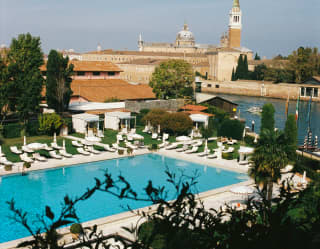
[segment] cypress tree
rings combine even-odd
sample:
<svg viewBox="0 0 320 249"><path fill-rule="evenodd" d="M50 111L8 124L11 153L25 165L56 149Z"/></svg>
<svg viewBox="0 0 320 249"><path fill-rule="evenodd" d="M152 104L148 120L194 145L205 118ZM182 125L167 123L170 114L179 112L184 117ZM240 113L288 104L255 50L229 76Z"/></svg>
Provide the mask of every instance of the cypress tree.
<svg viewBox="0 0 320 249"><path fill-rule="evenodd" d="M266 129L272 132L274 131L275 120L274 117L275 110L273 105L270 103L266 103L263 107L261 115L261 126L260 128L261 134L263 130Z"/></svg>
<svg viewBox="0 0 320 249"><path fill-rule="evenodd" d="M254 60L261 60L260 56L256 53L255 56Z"/></svg>
<svg viewBox="0 0 320 249"><path fill-rule="evenodd" d="M231 81L235 81L236 80L235 75L234 69L233 67L232 74Z"/></svg>
<svg viewBox="0 0 320 249"><path fill-rule="evenodd" d="M241 54L238 59L238 63L235 74L235 80L243 78L242 77L242 73L243 63L243 59Z"/></svg>
<svg viewBox="0 0 320 249"><path fill-rule="evenodd" d="M243 79L248 79L249 74L248 65L247 55L245 55L243 63Z"/></svg>

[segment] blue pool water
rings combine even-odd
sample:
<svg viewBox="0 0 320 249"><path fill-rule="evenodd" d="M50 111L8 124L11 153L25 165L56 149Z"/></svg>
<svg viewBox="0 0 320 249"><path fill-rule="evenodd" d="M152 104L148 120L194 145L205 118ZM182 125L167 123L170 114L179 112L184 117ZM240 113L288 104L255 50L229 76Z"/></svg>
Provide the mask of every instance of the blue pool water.
<svg viewBox="0 0 320 249"><path fill-rule="evenodd" d="M149 154L140 156L111 160L88 163L75 166L35 172L32 172L25 176L16 175L3 177L0 183L0 243L24 237L30 235L21 225L14 222L8 217L11 214L5 202L13 198L16 202L17 207L21 208L29 213L29 219L33 220L36 214L42 214L46 205L50 206L56 214L59 214L64 195L68 194L72 197L79 196L85 192L87 187L91 187L95 185L94 176L103 179L104 170L106 170L114 176L122 175L129 181L136 192L142 197L148 180L152 180L155 186L164 186L171 191L170 199L174 198L174 192L166 180L167 178L165 171L167 165L172 172L184 171L185 174L192 175L196 170L200 175L195 192L201 192L237 183L246 180L246 176L238 173L219 169L153 154ZM127 211L124 207L128 204L134 209L150 205L150 203L124 200L120 200L117 198L105 193L97 192L88 200L77 205L77 211L82 223L91 220Z"/></svg>

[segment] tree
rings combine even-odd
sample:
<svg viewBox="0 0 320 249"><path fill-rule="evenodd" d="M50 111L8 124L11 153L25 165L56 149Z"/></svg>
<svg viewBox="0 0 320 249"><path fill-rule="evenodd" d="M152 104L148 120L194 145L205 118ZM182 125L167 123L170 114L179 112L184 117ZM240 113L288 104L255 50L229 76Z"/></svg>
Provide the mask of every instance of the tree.
<svg viewBox="0 0 320 249"><path fill-rule="evenodd" d="M267 66L263 63L264 64L260 64L256 66L255 66L254 70L252 74L252 79L255 80L264 80L266 71L267 71Z"/></svg>
<svg viewBox="0 0 320 249"><path fill-rule="evenodd" d="M266 103L263 107L261 117L261 126L260 130L261 132L266 129L273 132L275 124L274 116L275 110L272 104L270 103Z"/></svg>
<svg viewBox="0 0 320 249"><path fill-rule="evenodd" d="M218 136L222 136L235 139L241 140L243 133L244 128L244 124L238 120L226 119L225 119L221 124L218 129Z"/></svg>
<svg viewBox="0 0 320 249"><path fill-rule="evenodd" d="M296 156L297 145L297 141L298 133L297 124L295 119L295 115L291 114L289 114L286 121L285 125L284 134L287 141L287 154L290 160L294 160Z"/></svg>
<svg viewBox="0 0 320 249"><path fill-rule="evenodd" d="M48 106L53 109L58 113L60 113L67 110L72 92L71 87L72 78L71 77L73 73L73 64L69 64L69 57L64 58L62 54L54 50L51 50L48 57L47 67L46 90L46 98Z"/></svg>
<svg viewBox="0 0 320 249"><path fill-rule="evenodd" d="M280 170L286 166L288 162L288 157L286 153L287 144L283 131L276 131L268 129L263 129L260 135L257 145L251 158L252 165L249 170L249 176L253 178L257 184L263 184L263 188L262 191L266 194L267 192L267 199L270 200L272 199L273 187L273 183L277 183L281 176Z"/></svg>
<svg viewBox="0 0 320 249"><path fill-rule="evenodd" d="M233 67L232 72L231 81L236 81L235 72L234 73L234 69Z"/></svg>
<svg viewBox="0 0 320 249"><path fill-rule="evenodd" d="M313 76L318 74L320 65L320 56L317 48L308 48L300 47L295 51L293 51L291 55L288 56L289 61L287 65L287 69L293 71L295 74L295 81L299 83L304 81Z"/></svg>
<svg viewBox="0 0 320 249"><path fill-rule="evenodd" d="M254 59L255 60L261 60L260 56L256 53Z"/></svg>
<svg viewBox="0 0 320 249"><path fill-rule="evenodd" d="M156 94L157 98L163 99L170 98L179 98L192 95L192 84L194 81L194 74L192 68L190 64L183 60L170 60L163 62L157 67L152 75L152 78L149 84L153 89L153 92Z"/></svg>
<svg viewBox="0 0 320 249"><path fill-rule="evenodd" d="M240 55L238 59L238 62L235 74L235 79L247 79L248 77L248 71L249 73L248 66L247 55Z"/></svg>
<svg viewBox="0 0 320 249"><path fill-rule="evenodd" d="M12 110L16 110L19 117L25 127L30 115L39 111L40 107L39 106L41 99L41 93L43 85L43 78L40 71L40 67L43 63L43 54L41 50L39 37L32 37L30 33L18 35L18 39L13 38L8 55L8 69L10 78L9 95L9 105Z"/></svg>
<svg viewBox="0 0 320 249"><path fill-rule="evenodd" d="M9 81L8 68L7 68L5 59L1 57L1 54L0 57L0 119L1 117L0 125L1 125L5 118L8 111L8 106L9 102L8 95L8 85Z"/></svg>
<svg viewBox="0 0 320 249"><path fill-rule="evenodd" d="M240 77L241 79L243 68L243 59L241 54L238 59L238 61L235 73L235 80L239 79Z"/></svg>

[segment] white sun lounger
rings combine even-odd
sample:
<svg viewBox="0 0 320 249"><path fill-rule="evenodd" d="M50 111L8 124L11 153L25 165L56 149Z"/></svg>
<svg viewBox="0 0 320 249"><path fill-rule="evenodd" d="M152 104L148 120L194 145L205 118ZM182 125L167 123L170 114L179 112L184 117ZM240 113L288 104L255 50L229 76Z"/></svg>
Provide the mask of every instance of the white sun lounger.
<svg viewBox="0 0 320 249"><path fill-rule="evenodd" d="M118 141L123 141L124 140L121 134L119 134L116 136L117 140Z"/></svg>
<svg viewBox="0 0 320 249"><path fill-rule="evenodd" d="M32 158L28 157L26 153L20 155L21 160L25 162L30 163L34 162L34 160Z"/></svg>
<svg viewBox="0 0 320 249"><path fill-rule="evenodd" d="M57 154L56 155L56 151L50 151L49 154L52 158L57 159L62 159L62 156Z"/></svg>
<svg viewBox="0 0 320 249"><path fill-rule="evenodd" d="M88 156L90 155L90 152L86 151L82 148L77 148L77 150L80 154Z"/></svg>
<svg viewBox="0 0 320 249"><path fill-rule="evenodd" d="M27 153L32 153L35 151L31 149L26 146L22 146L22 150Z"/></svg>
<svg viewBox="0 0 320 249"><path fill-rule="evenodd" d="M146 125L144 129L145 130L141 130L143 131L141 132L148 133L149 129L150 128Z"/></svg>
<svg viewBox="0 0 320 249"><path fill-rule="evenodd" d="M226 150L221 151L224 153L231 153L235 150L234 149L233 147L230 147Z"/></svg>
<svg viewBox="0 0 320 249"><path fill-rule="evenodd" d="M185 151L186 154L196 153L197 152L199 147L195 146L194 146L189 150Z"/></svg>
<svg viewBox="0 0 320 249"><path fill-rule="evenodd" d="M133 141L133 139L132 135L129 135L128 133L127 138L128 141Z"/></svg>
<svg viewBox="0 0 320 249"><path fill-rule="evenodd" d="M52 144L51 142L51 147L55 149L59 150L63 149L63 147L58 145L58 144L53 142Z"/></svg>
<svg viewBox="0 0 320 249"><path fill-rule="evenodd" d="M159 144L158 148L159 146L159 148L163 148L169 145L169 142L165 141L164 143Z"/></svg>
<svg viewBox="0 0 320 249"><path fill-rule="evenodd" d="M63 156L63 157L70 158L74 155L71 154L66 152L65 150L61 149L60 151L59 149L59 154Z"/></svg>
<svg viewBox="0 0 320 249"><path fill-rule="evenodd" d="M188 150L189 148L189 146L185 144L186 145L182 145L184 146L175 150L178 152L183 152Z"/></svg>
<svg viewBox="0 0 320 249"><path fill-rule="evenodd" d="M77 141L73 140L72 143L73 146L78 147L83 147L83 145Z"/></svg>
<svg viewBox="0 0 320 249"><path fill-rule="evenodd" d="M176 149L178 147L178 143L172 143L172 144L166 147L165 149L168 150Z"/></svg>
<svg viewBox="0 0 320 249"><path fill-rule="evenodd" d="M209 154L207 157L208 159L212 159L217 158L217 152L216 152L212 154Z"/></svg>
<svg viewBox="0 0 320 249"><path fill-rule="evenodd" d="M47 151L52 151L53 149L54 148L50 147L45 143L43 149Z"/></svg>
<svg viewBox="0 0 320 249"><path fill-rule="evenodd" d="M134 145L129 142L127 142L125 143L126 147L131 148L133 150L139 149L138 148L138 147Z"/></svg>
<svg viewBox="0 0 320 249"><path fill-rule="evenodd" d="M16 154L21 154L24 152L20 150L16 147L18 146L10 146L11 153L12 152Z"/></svg>
<svg viewBox="0 0 320 249"><path fill-rule="evenodd" d="M13 162L12 162L6 159L8 158L5 157L0 157L0 164L2 164L6 166L8 166L13 165Z"/></svg>
<svg viewBox="0 0 320 249"><path fill-rule="evenodd" d="M43 161L47 161L47 159L39 154L40 153L35 153L32 155L35 160L45 162Z"/></svg>
<svg viewBox="0 0 320 249"><path fill-rule="evenodd" d="M88 151L94 154L100 154L101 152L97 150L95 150L93 146L89 146L87 150Z"/></svg>
<svg viewBox="0 0 320 249"><path fill-rule="evenodd" d="M203 157L208 155L210 152L210 150L209 150L202 152L198 154L199 157Z"/></svg>
<svg viewBox="0 0 320 249"><path fill-rule="evenodd" d="M107 151L112 152L116 152L116 149L112 148L111 148L109 144L106 144L102 147Z"/></svg>
<svg viewBox="0 0 320 249"><path fill-rule="evenodd" d="M156 133L152 133L152 139L157 139L158 138L158 134Z"/></svg>
<svg viewBox="0 0 320 249"><path fill-rule="evenodd" d="M115 148L117 150L125 150L125 148L121 147L116 143L115 143L111 145L114 147L112 148Z"/></svg>

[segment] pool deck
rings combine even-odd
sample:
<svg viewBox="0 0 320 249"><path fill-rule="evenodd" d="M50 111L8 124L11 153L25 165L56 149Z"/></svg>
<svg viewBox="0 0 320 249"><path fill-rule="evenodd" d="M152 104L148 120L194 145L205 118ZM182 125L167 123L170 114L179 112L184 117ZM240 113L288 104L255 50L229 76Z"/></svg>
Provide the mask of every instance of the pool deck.
<svg viewBox="0 0 320 249"><path fill-rule="evenodd" d="M131 225L136 225L141 218L134 213L129 211L118 214L98 219L83 223L86 226L91 226L97 224L99 229L105 234L117 233L129 238L133 236L120 227L131 227ZM243 182L216 189L204 192L199 194L198 198L203 201L205 208L213 208L217 209L227 203L241 202L245 199L243 197L230 192L230 188L237 186L245 186L255 184L251 179ZM162 149L155 153L165 156L188 161L212 167L216 167L241 173L246 173L248 169L240 165L235 161L237 160L209 159L197 156L197 154L187 154L174 151ZM77 155L72 158L60 160L54 159L49 159L48 162L39 162L33 163L31 168L25 171L31 171L48 169L74 165L82 163L97 161L114 159L129 156L127 155L119 155L116 153L108 152L104 152L98 155L82 156L84 155ZM8 242L0 243L0 248L15 248L17 244L32 238L28 237ZM5 171L0 168L0 176L21 173L22 167L22 163L18 163L14 166L12 171ZM62 242L69 244L72 240L68 228L61 228L59 233L64 235ZM135 151L133 155L142 155L151 152L146 149L139 149L141 150ZM139 210L150 211L155 210L156 206L148 206Z"/></svg>

